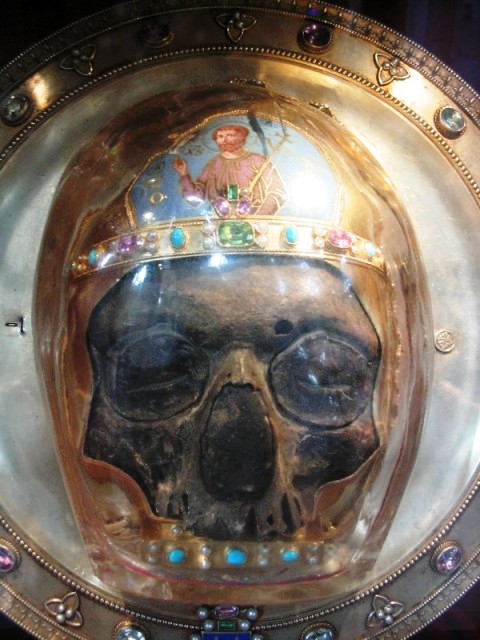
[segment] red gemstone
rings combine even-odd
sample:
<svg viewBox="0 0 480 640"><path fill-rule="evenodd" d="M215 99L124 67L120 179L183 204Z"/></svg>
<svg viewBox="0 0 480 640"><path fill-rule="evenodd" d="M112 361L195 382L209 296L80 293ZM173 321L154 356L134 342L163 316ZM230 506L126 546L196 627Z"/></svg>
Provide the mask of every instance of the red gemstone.
<svg viewBox="0 0 480 640"><path fill-rule="evenodd" d="M214 610L214 615L216 619L223 620L237 617L239 613L239 608L235 606L217 606Z"/></svg>
<svg viewBox="0 0 480 640"><path fill-rule="evenodd" d="M343 230L339 229L333 229L328 231L326 236L328 241L331 245L341 249L347 249L351 247L353 242L352 236L347 232Z"/></svg>

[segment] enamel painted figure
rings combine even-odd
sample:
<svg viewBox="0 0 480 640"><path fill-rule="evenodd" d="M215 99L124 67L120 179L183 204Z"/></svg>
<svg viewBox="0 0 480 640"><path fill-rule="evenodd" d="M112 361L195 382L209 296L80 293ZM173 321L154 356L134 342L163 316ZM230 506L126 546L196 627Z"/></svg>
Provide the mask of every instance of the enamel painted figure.
<svg viewBox="0 0 480 640"><path fill-rule="evenodd" d="M187 163L179 157L173 161L173 167L179 172L182 196L188 200L194 201L198 198L210 200L219 215L224 216L230 212L230 201L237 201L237 213L242 216L254 214L270 216L276 214L286 202L287 195L281 178L273 165L264 155L250 152L244 147L250 132L247 127L233 124L226 124L215 129L211 137L218 146L220 153L208 161L199 177L195 180L191 177Z"/></svg>

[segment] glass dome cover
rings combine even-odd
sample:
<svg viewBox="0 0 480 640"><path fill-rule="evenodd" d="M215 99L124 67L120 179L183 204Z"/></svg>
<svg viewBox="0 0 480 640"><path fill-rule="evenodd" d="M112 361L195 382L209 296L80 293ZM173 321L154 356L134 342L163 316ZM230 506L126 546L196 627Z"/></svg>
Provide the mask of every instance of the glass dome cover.
<svg viewBox="0 0 480 640"><path fill-rule="evenodd" d="M428 321L413 237L402 206L383 171L365 149L331 114L255 88L213 87L157 96L120 115L98 134L66 170L47 227L39 272L65 272L62 297L50 278L38 280L37 336L51 348L41 350L42 365L56 384L49 388L70 492L88 548L102 578L142 569L139 590L145 595L144 574L179 581L195 581L204 601L219 598L210 582L250 588L251 584L299 582L322 578L321 588L347 573L364 573L375 557L408 475L421 425L422 403L408 402L407 397L424 397L427 360L423 354L423 332ZM319 596L309 583L309 596L300 588L300 598ZM407 292L401 277L417 284ZM65 269L58 257L61 246L66 254Z"/></svg>

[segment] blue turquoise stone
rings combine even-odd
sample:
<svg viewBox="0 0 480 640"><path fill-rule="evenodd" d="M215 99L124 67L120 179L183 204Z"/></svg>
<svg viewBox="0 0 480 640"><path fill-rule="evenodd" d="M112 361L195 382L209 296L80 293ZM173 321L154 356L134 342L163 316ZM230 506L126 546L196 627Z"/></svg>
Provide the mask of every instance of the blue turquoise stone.
<svg viewBox="0 0 480 640"><path fill-rule="evenodd" d="M170 241L173 248L178 249L184 247L186 243L186 235L183 229L177 227L172 230L170 234Z"/></svg>
<svg viewBox="0 0 480 640"><path fill-rule="evenodd" d="M118 631L115 635L115 640L146 640L146 636L143 631L133 626L128 626Z"/></svg>
<svg viewBox="0 0 480 640"><path fill-rule="evenodd" d="M88 257L88 262L89 266L96 266L98 259L98 252L94 249L93 249L89 252Z"/></svg>
<svg viewBox="0 0 480 640"><path fill-rule="evenodd" d="M376 250L374 245L370 243L367 243L365 247L365 248L367 255L369 258L373 258L375 256Z"/></svg>
<svg viewBox="0 0 480 640"><path fill-rule="evenodd" d="M334 629L325 626L321 626L312 630L306 635L305 640L335 640L336 636Z"/></svg>
<svg viewBox="0 0 480 640"><path fill-rule="evenodd" d="M293 549L287 549L282 552L282 557L283 561L287 563L291 563L296 562L299 558L299 553L297 550Z"/></svg>
<svg viewBox="0 0 480 640"><path fill-rule="evenodd" d="M181 564L185 561L186 557L186 552L182 549L177 548L170 550L167 555L167 560L172 564Z"/></svg>
<svg viewBox="0 0 480 640"><path fill-rule="evenodd" d="M235 566L240 566L245 564L247 560L247 553L243 550L239 548L231 548L226 551L225 555L226 563Z"/></svg>
<svg viewBox="0 0 480 640"><path fill-rule="evenodd" d="M298 239L298 229L295 225L291 225L285 228L285 238L287 243L291 245L293 245L297 243Z"/></svg>

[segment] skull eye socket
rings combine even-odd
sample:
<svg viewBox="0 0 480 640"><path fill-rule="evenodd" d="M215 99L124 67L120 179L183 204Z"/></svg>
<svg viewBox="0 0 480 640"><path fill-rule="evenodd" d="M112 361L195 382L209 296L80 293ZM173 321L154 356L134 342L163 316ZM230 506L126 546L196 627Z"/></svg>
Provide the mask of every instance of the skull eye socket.
<svg viewBox="0 0 480 640"><path fill-rule="evenodd" d="M202 394L208 375L208 361L204 352L196 347L184 337L173 332L165 331L145 331L126 338L115 345L109 350L106 361L111 373L108 376L107 393L116 411L129 419L140 420L166 419L185 410L195 403Z"/></svg>
<svg viewBox="0 0 480 640"><path fill-rule="evenodd" d="M280 410L297 420L323 427L337 427L346 426L358 417L372 400L374 380L378 366L377 358L370 360L350 343L332 338L323 332L313 332L301 337L274 358L271 364L269 373L270 383Z"/></svg>

